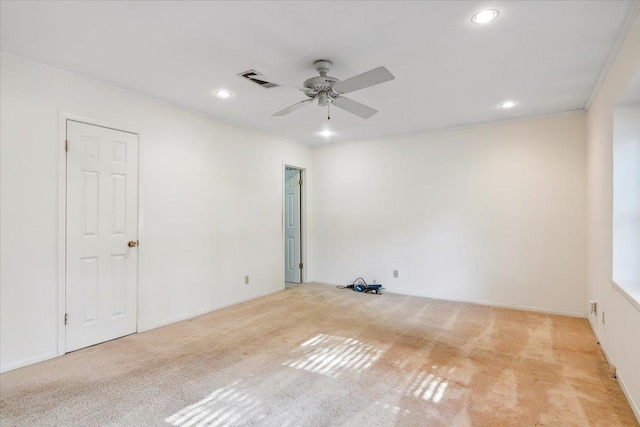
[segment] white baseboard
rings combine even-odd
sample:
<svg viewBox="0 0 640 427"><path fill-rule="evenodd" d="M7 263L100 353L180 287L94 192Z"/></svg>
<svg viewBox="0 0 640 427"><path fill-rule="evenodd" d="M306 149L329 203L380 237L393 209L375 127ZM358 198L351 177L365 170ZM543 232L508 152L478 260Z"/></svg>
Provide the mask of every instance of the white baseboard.
<svg viewBox="0 0 640 427"><path fill-rule="evenodd" d="M417 296L448 301L457 302L469 303L481 305L525 311L529 311L547 314L551 314L572 317L587 318L587 312L581 313L547 309L543 308L519 305L515 304L501 303L489 302L480 300L466 299L453 299L424 295L415 295Z"/></svg>
<svg viewBox="0 0 640 427"><path fill-rule="evenodd" d="M161 327L166 326L170 324L189 319L240 303L248 301L268 295L284 290L284 285L282 288L278 288L259 293L251 296L239 299L201 311L183 315L167 320L155 323L149 326L143 325L137 332L139 333L144 332Z"/></svg>
<svg viewBox="0 0 640 427"><path fill-rule="evenodd" d="M548 314L552 314L572 317L587 318L587 313L570 312L558 310L553 310L535 307L517 305L515 304L500 303L477 300L469 299L457 299L431 295L424 293L402 293L386 290L387 293L393 293L401 295L413 296L439 300L455 302L469 303L488 306L536 312ZM337 283L330 281L314 281L314 283L325 285L330 285L334 286L341 285L345 286L345 283Z"/></svg>
<svg viewBox="0 0 640 427"><path fill-rule="evenodd" d="M185 320L205 314L233 305L251 300L281 291L285 288L283 287L263 292L258 294L232 301L228 303L220 305L210 309L177 317L172 319L154 324L138 331L139 332L143 332L170 324ZM3 365L0 366L0 373L6 372L30 365L61 356L56 350L48 353L34 357Z"/></svg>
<svg viewBox="0 0 640 427"><path fill-rule="evenodd" d="M640 408L637 402L634 401L629 390L624 382L622 374L619 372L617 372L617 379L627 400L631 407L639 423L640 423Z"/></svg>
<svg viewBox="0 0 640 427"><path fill-rule="evenodd" d="M9 363L4 365L0 365L0 373L6 372L20 368L47 360L51 359L58 356L57 351L52 351L47 353L36 356L31 358L25 359L15 362Z"/></svg>
<svg viewBox="0 0 640 427"><path fill-rule="evenodd" d="M623 373L622 373L616 369L616 377L625 396L635 416L640 424L640 407L637 402L635 402L623 379ZM604 345L592 323L591 318L589 318L589 323L592 330L595 336L599 343L599 345L604 356L608 363L615 366L615 364L609 356Z"/></svg>

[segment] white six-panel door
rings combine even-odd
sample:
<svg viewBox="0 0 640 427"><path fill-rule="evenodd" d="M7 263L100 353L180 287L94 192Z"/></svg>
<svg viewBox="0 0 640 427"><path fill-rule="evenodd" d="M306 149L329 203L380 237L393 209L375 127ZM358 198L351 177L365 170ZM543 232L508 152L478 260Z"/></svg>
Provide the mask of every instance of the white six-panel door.
<svg viewBox="0 0 640 427"><path fill-rule="evenodd" d="M300 170L288 168L286 168L285 173L285 281L293 283L301 283L301 270L299 266L301 259L301 241L300 234L301 230L300 217L300 199L301 195L300 190L301 187L300 182L301 177Z"/></svg>
<svg viewBox="0 0 640 427"><path fill-rule="evenodd" d="M68 120L67 125L67 163L66 310L67 314L66 347L67 352L136 332L137 302L137 247L129 247L129 242L137 243L138 227L138 175L138 137L134 134Z"/></svg>

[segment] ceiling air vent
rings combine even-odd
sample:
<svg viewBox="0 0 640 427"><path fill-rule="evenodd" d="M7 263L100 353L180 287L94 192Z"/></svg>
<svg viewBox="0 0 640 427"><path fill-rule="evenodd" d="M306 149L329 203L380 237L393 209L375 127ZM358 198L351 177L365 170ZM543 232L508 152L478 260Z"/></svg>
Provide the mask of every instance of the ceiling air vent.
<svg viewBox="0 0 640 427"><path fill-rule="evenodd" d="M277 84L260 80L261 74L254 70L250 70L238 74L239 76L247 79L265 88L270 88L279 86Z"/></svg>

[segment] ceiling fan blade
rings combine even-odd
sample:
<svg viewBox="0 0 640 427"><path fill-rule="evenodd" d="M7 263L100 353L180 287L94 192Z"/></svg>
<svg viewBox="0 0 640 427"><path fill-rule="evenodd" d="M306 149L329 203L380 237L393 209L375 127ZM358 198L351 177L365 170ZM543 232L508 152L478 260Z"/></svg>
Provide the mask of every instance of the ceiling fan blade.
<svg viewBox="0 0 640 427"><path fill-rule="evenodd" d="M365 119L369 118L379 111L353 100L348 98L340 97L333 100L333 104L337 107Z"/></svg>
<svg viewBox="0 0 640 427"><path fill-rule="evenodd" d="M273 114L273 116L283 116L301 108L307 105L308 105L314 101L314 99L307 99L292 105L284 109Z"/></svg>
<svg viewBox="0 0 640 427"><path fill-rule="evenodd" d="M349 93L355 91L395 79L395 78L391 72L383 66L379 67L358 75L352 77L340 82L336 83L333 89L337 92L341 94Z"/></svg>
<svg viewBox="0 0 640 427"><path fill-rule="evenodd" d="M279 86L295 88L301 91L305 91L306 92L311 90L298 85L297 85L285 83L267 76L262 75L258 75L250 78L253 80L265 82L274 84Z"/></svg>

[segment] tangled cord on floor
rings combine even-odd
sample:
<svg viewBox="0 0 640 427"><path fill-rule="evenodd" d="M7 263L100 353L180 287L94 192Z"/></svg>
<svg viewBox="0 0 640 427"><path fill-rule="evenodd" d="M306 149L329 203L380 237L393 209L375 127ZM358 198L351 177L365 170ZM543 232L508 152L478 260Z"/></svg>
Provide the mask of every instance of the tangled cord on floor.
<svg viewBox="0 0 640 427"><path fill-rule="evenodd" d="M340 289L354 289L355 284L360 280L362 284L366 287L366 281L361 277L359 277L353 281L350 285L342 286L344 285L338 285L337 288Z"/></svg>
<svg viewBox="0 0 640 427"><path fill-rule="evenodd" d="M351 289L358 292L365 292L369 293L380 294L380 291L383 289L382 286L377 284L373 285L367 285L366 281L362 277L358 277L349 285L338 285L337 288L340 289ZM356 283L359 281L361 283Z"/></svg>

